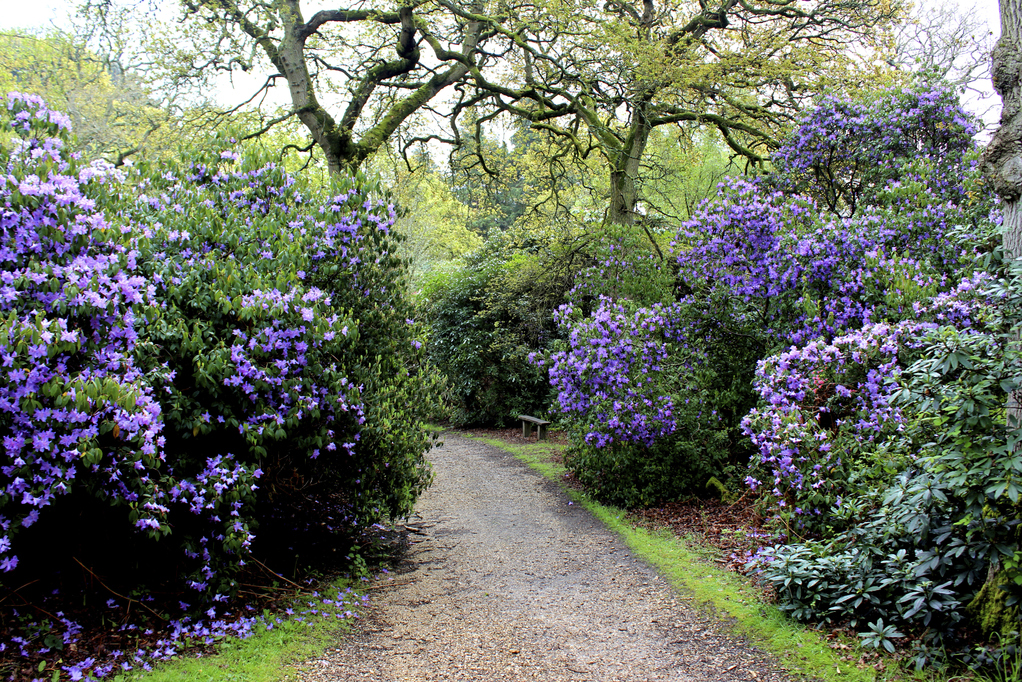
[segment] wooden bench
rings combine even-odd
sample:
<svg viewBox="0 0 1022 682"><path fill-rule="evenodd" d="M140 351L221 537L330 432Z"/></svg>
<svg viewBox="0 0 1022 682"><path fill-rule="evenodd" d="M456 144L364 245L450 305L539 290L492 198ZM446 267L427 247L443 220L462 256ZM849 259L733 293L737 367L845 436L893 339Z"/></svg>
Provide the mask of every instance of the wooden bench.
<svg viewBox="0 0 1022 682"><path fill-rule="evenodd" d="M530 438L534 427L538 427L538 431L537 440L547 440L547 430L550 422L528 415L519 415L518 418L523 422L523 438Z"/></svg>

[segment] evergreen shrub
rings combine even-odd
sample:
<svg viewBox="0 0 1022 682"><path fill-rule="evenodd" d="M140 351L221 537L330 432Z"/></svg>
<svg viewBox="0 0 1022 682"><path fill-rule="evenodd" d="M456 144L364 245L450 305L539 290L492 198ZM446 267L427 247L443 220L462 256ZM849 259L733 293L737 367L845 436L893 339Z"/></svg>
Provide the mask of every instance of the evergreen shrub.
<svg viewBox="0 0 1022 682"><path fill-rule="evenodd" d="M35 97L12 95L1 114L8 132L0 139L3 283L0 331L6 365L0 375L0 431L3 437L0 566L5 572L41 568L32 555L52 557L63 537L65 555L100 560L93 548L102 547L130 557L156 551L166 574L183 574L202 598L220 600L234 589L233 573L257 550L257 526L298 534L313 528L342 536L391 516L407 515L431 476L424 456L432 440L420 422L430 397L403 283L403 264L392 256L392 208L363 182L342 183L324 199L273 164L217 147L165 167L141 164L127 174L103 164L84 165L71 150L66 120ZM64 519L87 517L99 510L107 527L71 522L78 535L26 537L36 521L51 530Z"/></svg>
<svg viewBox="0 0 1022 682"><path fill-rule="evenodd" d="M486 248L468 258L464 269L438 274L424 285L419 300L421 315L428 332L427 354L430 366L446 378L451 421L457 425L481 424L502 426L513 422L519 414L545 415L549 411L550 390L544 374L529 361L530 353L545 351L558 336L551 312L561 303L570 278L544 271L536 253L519 253L513 245L500 244L498 239L492 239Z"/></svg>

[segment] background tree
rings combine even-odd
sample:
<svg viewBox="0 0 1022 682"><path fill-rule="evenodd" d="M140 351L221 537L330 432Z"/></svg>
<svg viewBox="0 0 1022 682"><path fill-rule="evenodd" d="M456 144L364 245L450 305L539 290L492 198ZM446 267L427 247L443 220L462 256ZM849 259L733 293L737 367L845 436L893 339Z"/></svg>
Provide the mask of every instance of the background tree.
<svg viewBox="0 0 1022 682"><path fill-rule="evenodd" d="M414 292L428 272L458 262L465 256L482 245L483 239L468 227L472 222L472 210L456 198L447 178L427 154L421 153L412 159L413 163L410 167L388 147L387 152L382 152L372 161L372 169L378 171L382 180L389 189L400 212L393 228L405 238L397 246L399 255L408 261L409 282Z"/></svg>
<svg viewBox="0 0 1022 682"><path fill-rule="evenodd" d="M653 129L679 123L713 126L731 150L753 164L765 164L781 130L816 93L836 83L835 75L850 67L849 46L870 44L872 34L898 15L898 5L877 0L857 2L815 2L725 0L717 2L610 2L612 3L565 2L519 15L514 32L500 38L508 51L517 48L513 78L498 83L477 68L472 71L478 95L491 106L522 117L537 127L569 141L578 156L602 155L610 171L608 222L628 224L636 222L641 163ZM484 21L486 17L445 4L465 21Z"/></svg>
<svg viewBox="0 0 1022 682"><path fill-rule="evenodd" d="M350 9L321 10L306 18L299 0L271 4L233 0L186 0L183 4L188 31L192 32L191 49L178 54L186 59L182 74L202 80L224 71L263 69L268 60L268 75L261 89L268 89L281 78L287 85L290 103L269 125L297 116L325 158L331 174L357 168L373 155L410 117L426 107L444 89L461 81L478 59L488 34L480 22L462 20L430 2L418 2L395 9L385 2L377 6L361 3ZM338 99L345 102L333 109L331 103Z"/></svg>
<svg viewBox="0 0 1022 682"><path fill-rule="evenodd" d="M963 91L967 89L979 94L986 89L979 83L989 77L989 67L992 39L988 28L976 12L965 10L957 3L942 2L938 4L917 4L906 19L891 26L888 46L883 53L884 62L898 73L913 74L931 82L941 82Z"/></svg>
<svg viewBox="0 0 1022 682"><path fill-rule="evenodd" d="M464 137L459 145L451 149L448 159L451 188L459 200L471 211L470 228L482 236L505 231L526 211L527 175L523 166L523 159L527 150L529 130L518 125L510 140L500 140L482 125L471 126L472 134ZM471 111L470 118L479 119Z"/></svg>
<svg viewBox="0 0 1022 682"><path fill-rule="evenodd" d="M140 76L126 69L116 60L92 50L83 39L66 33L52 32L48 34L0 33L0 87L4 92L17 91L41 95L57 109L67 112L82 152L93 159L101 156L118 163L156 140L167 143L167 125L171 117L165 106L154 99Z"/></svg>

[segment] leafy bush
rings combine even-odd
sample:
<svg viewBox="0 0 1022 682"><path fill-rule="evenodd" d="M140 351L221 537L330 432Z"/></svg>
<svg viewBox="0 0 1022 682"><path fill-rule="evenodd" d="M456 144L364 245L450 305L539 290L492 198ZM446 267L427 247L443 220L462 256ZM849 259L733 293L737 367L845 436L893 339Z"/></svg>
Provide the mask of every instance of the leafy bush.
<svg viewBox="0 0 1022 682"><path fill-rule="evenodd" d="M4 414L0 423L9 464L4 469L2 567L10 572L18 564L15 531L32 526L45 513L75 517L85 508L122 508L136 534L92 527L90 536L73 540L69 552L90 544L98 533L144 546L143 535L184 554L170 564L197 590L216 599L233 588L231 573L251 553L255 526L288 523L294 534L313 526L340 533L367 526L387 515L405 515L430 478L424 454L431 440L418 421L429 401L403 288L401 263L391 256L389 229L394 217L386 203L349 184L323 202L278 168L228 151L211 151L181 166L141 167L129 180L105 166L82 167L66 149L66 124L37 99L12 95L7 114L17 136L4 141L4 325L8 366L0 385Z"/></svg>
<svg viewBox="0 0 1022 682"><path fill-rule="evenodd" d="M667 500L674 500L690 494L713 495L721 492L710 483L722 476L728 465L727 444L720 431L707 430L698 420L698 414L678 421L682 428L648 446L632 442L620 442L610 446L596 447L587 443L573 444L565 457L567 468L603 502L627 508L649 507Z"/></svg>
<svg viewBox="0 0 1022 682"><path fill-rule="evenodd" d="M1018 384L1020 360L1016 342L1022 291L1022 264L1004 264L998 250L980 259L989 270L965 279L955 292L922 311L927 316L958 321L957 326L902 322L898 334L890 336L883 366L870 359L875 343L851 344L860 358L840 352L841 338L828 365L819 364L818 342L763 361L763 389L768 406L752 413L748 422L776 482L785 481L788 489L773 491L782 497L779 515L790 522L796 518L784 506L791 499L817 504L818 521L788 526L813 535L768 549L754 564L777 589L783 607L799 619L847 621L870 628L860 634L869 643L891 647L889 627L924 634L917 658L919 666L950 651L978 662L990 655L953 650L963 620L1010 645L1019 630L1018 600L1022 583L1018 530L1022 475L1019 425L1007 423L1006 404ZM832 372L859 374L872 365L876 371L846 388L847 397L835 410L844 417L828 430L818 429L820 418L836 408L819 397L838 393ZM898 481L880 496L872 491L894 475ZM860 434L850 442L841 433Z"/></svg>
<svg viewBox="0 0 1022 682"><path fill-rule="evenodd" d="M561 302L572 278L571 273L558 273L545 269L536 253L520 253L516 244L501 245L494 238L486 249L469 258L464 269L436 276L422 288L420 308L428 333L427 349L429 361L447 380L451 399L452 421L457 424L504 424L523 413L538 415L546 414L549 404L549 388L541 372L529 362L529 354L547 349L557 335L551 312Z"/></svg>
<svg viewBox="0 0 1022 682"><path fill-rule="evenodd" d="M550 355L549 377L557 392L556 407L574 443L566 462L569 468L604 501L629 507L650 505L691 490L700 490L709 479L719 474L727 462L727 444L699 385L695 362L685 362L680 346L683 340L672 325L672 306L641 307L603 298L590 316L584 316L567 304L558 311L558 322L571 330L564 349ZM549 360L537 357L540 367Z"/></svg>
<svg viewBox="0 0 1022 682"><path fill-rule="evenodd" d="M682 430L715 435L688 455L691 463L744 464L751 451L740 424L758 398L752 387L758 361L795 344L789 355L819 351L856 330L905 321L959 322L968 317L956 309L955 293L968 274L973 253L946 238L953 224L969 226L981 234L992 202L980 189L968 121L943 90L885 92L861 103L829 101L810 114L777 155L780 173L768 178L729 179L680 226L673 242L673 268L636 248L634 242L603 254L596 267L585 272L576 291L590 296L565 309L559 320L569 344L550 358L550 377L559 395L557 407L577 429L579 475L607 482L606 470L621 471L620 467L622 443L637 442L653 450ZM746 423L745 432L778 444L760 463L790 461L792 453L810 468L828 464L796 453L798 437L825 437L850 396L821 395L828 389L858 390L835 362L848 354L843 351L814 359L819 387L797 399L821 402L823 420L800 422L802 410L781 417L774 403L763 420ZM809 499L822 490L808 481L804 498L788 508L799 514L838 495L839 484L814 503ZM880 387L893 365L860 368ZM821 443L838 451L856 443L861 433ZM799 434L785 433L775 419L801 424ZM673 287L650 287L667 273L674 275ZM854 455L841 459L845 475L858 464ZM782 357L761 371L771 373L789 362ZM784 494L802 490L801 472ZM852 125L841 118L846 111L859 111ZM614 450L603 457L584 448ZM848 352L862 339L847 338ZM925 130L912 127L928 116ZM677 409L686 398L693 410ZM856 407L863 414L877 405ZM857 132L846 136L847 124Z"/></svg>
<svg viewBox="0 0 1022 682"><path fill-rule="evenodd" d="M961 511L947 482L923 472L901 474L896 483L875 500L864 496L843 505L839 513L854 521L846 530L830 538L777 546L761 551L751 564L776 590L782 608L798 620L846 623L864 630L863 639L893 651L892 631L885 628L912 627L928 631L928 641L938 640L964 618L960 606L975 594L986 576L986 560L971 547L961 543L967 531L957 522Z"/></svg>

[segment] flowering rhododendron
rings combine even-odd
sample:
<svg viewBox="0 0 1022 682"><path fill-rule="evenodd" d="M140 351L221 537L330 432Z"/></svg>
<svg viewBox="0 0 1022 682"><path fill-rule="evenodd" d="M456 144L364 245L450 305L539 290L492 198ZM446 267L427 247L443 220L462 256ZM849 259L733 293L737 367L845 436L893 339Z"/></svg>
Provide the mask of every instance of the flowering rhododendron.
<svg viewBox="0 0 1022 682"><path fill-rule="evenodd" d="M611 252L575 289L583 295L605 294L587 317L579 313L580 305L564 309L558 318L568 338L566 348L545 359L558 397L556 408L568 417L574 438L586 448L648 447L677 438L679 424L721 434L734 454L741 451L741 429L757 450L777 441L758 457L773 461L780 451L792 450L783 434L761 432L757 421L740 422L758 398L752 389L756 363L777 352L798 353L849 341L849 334L899 328L897 324L971 324L985 314L973 295L985 276L970 265L977 250L961 248L997 216L978 183L971 123L946 91L924 88L886 91L859 102L829 99L807 115L775 156L779 172L767 177L727 179L679 228L671 245L674 262L655 268L649 255L635 249ZM622 300L644 289L621 283L629 260L639 259L643 282L657 277L652 271L674 270L674 302L650 298ZM826 463L807 473L792 467L784 454L775 488L782 503L791 486L818 490L830 484L808 478L826 479ZM884 385L895 365L874 368L870 386ZM770 359L761 372L771 373L778 365ZM838 356L821 364L831 368Z"/></svg>
<svg viewBox="0 0 1022 682"><path fill-rule="evenodd" d="M622 442L633 442L649 445L674 431L675 390L668 389L663 382L677 382L678 369L671 362L671 343L678 340L677 330L671 327L673 311L670 307L657 306L635 310L605 298L591 315L572 320L568 342L569 349L552 355L549 377L557 390L557 408L563 414L583 422L586 442L598 448ZM565 324L574 313L569 305L557 311L557 320Z"/></svg>
<svg viewBox="0 0 1022 682"><path fill-rule="evenodd" d="M60 499L78 490L124 511L135 536L178 546L187 583L206 597L233 591L232 573L252 553L256 522L282 534L280 504L288 505L292 533L314 526L338 533L365 527L389 514L405 514L430 478L423 456L431 440L419 422L424 392L415 372L416 348L401 285L402 269L388 245L394 207L350 182L321 199L273 163L252 162L233 151L212 150L183 164L126 173L101 162L85 164L71 151L67 120L30 95L10 95L2 117L11 132L0 138L0 239L0 435L4 449L0 501L0 571L11 572L24 562L17 538L45 520Z"/></svg>
<svg viewBox="0 0 1022 682"><path fill-rule="evenodd" d="M760 453L752 469L762 480L749 476L746 482L755 489L764 484L777 499L785 517L797 517L803 514L819 515L830 510L842 493L848 493L845 483L853 470L870 468L882 442L896 436L905 422L901 411L889 401L897 386L891 381L900 371L899 352L904 356L904 345L918 344L919 331L934 326L905 322L895 325L880 323L855 330L830 342L819 339L760 361L755 386L765 405L752 410L741 423Z"/></svg>
<svg viewBox="0 0 1022 682"><path fill-rule="evenodd" d="M6 111L16 136L0 158L4 174L0 188L0 257L2 288L0 295L0 357L0 411L3 415L3 492L0 496L0 569L8 572L18 565L15 537L20 529L30 527L56 499L78 485L126 503L138 529L158 532L166 522L166 508L152 501L157 492L156 464L163 461L161 408L154 387L163 377L138 362L140 327L158 318L154 287L141 273L127 232L109 223L94 195L122 181L122 174L103 164L84 166L63 149L68 120L49 111L39 98L14 94L7 98Z"/></svg>

